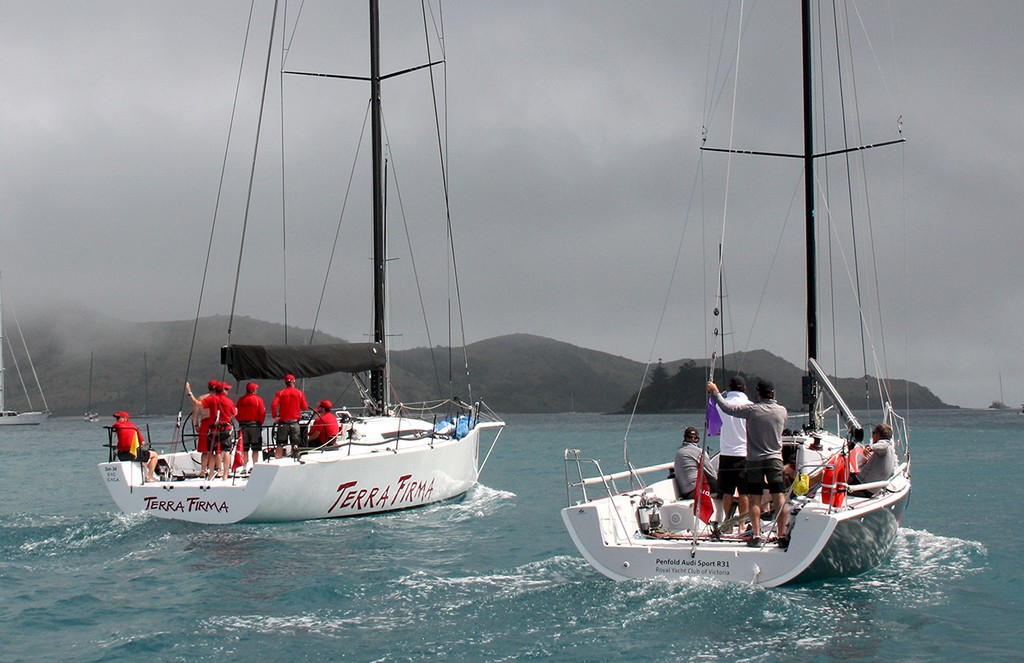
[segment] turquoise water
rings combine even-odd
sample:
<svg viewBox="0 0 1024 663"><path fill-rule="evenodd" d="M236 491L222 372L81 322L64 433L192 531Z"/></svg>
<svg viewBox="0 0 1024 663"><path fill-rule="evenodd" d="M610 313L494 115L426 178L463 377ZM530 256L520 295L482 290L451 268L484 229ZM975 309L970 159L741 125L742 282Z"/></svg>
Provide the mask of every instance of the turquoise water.
<svg viewBox="0 0 1024 663"><path fill-rule="evenodd" d="M1010 411L919 412L911 416L914 490L892 558L864 577L770 590L702 581L613 583L596 573L580 558L564 530L558 512L566 504L562 449L576 446L601 459L607 472L621 469L623 417L592 415L512 415L478 487L461 500L397 514L332 521L219 527L182 524L115 512L95 465L106 457L102 427L75 419L55 419L35 429L0 429L2 504L0 508L0 661L224 660L357 661L549 659L571 661L622 660L865 661L1019 660L1021 574L1016 565L1024 551L1014 500L1017 474L1009 469L1024 438L1024 416ZM662 416L641 418L629 437L634 463L670 460L681 430L692 418ZM150 419L153 430L168 430L169 420Z"/></svg>

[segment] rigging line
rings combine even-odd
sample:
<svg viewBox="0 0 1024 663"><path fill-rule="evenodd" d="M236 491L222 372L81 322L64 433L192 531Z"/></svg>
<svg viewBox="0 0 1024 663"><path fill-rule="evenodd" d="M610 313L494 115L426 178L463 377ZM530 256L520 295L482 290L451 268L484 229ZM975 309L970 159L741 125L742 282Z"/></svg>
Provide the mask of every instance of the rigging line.
<svg viewBox="0 0 1024 663"><path fill-rule="evenodd" d="M282 248L281 252L282 266L282 306L284 343L288 345L288 270L287 231L286 162L285 113L284 91L285 69L285 63L298 26L299 16L297 15L293 26L291 36L286 40L282 38L280 67L278 73L280 129L280 136L281 208ZM287 27L288 4L286 0L282 15L282 31ZM298 12L300 15L304 4L304 0L300 4Z"/></svg>
<svg viewBox="0 0 1024 663"><path fill-rule="evenodd" d="M327 287L340 237L341 230L354 180L363 141L371 110L371 100L368 99L361 130L353 159L347 186L345 191L330 255L325 272L310 334L307 345L311 345L318 326L319 317L325 300Z"/></svg>
<svg viewBox="0 0 1024 663"><path fill-rule="evenodd" d="M431 93L431 101L434 117L439 161L441 170L442 188L445 205L447 242L445 247L448 254L446 264L447 285L446 292L446 312L449 397L453 388L453 352L451 314L451 273L447 268L454 260L454 246L451 235L452 231L449 198L447 170L444 157L445 151L442 141L440 121L437 100L437 93L432 66L428 70ZM427 62L432 62L431 45L427 16L427 2L421 0L421 13L423 21L424 41ZM439 393L443 393L434 357L432 350L432 360L438 385ZM428 343L429 341L429 327L425 310L423 310L424 323L428 330ZM439 34L437 21L433 20L435 35ZM421 309L424 305L422 295L420 295ZM412 255L412 247L410 242L410 255ZM406 234L408 241L409 235L407 227ZM440 40L443 45L443 36ZM430 14L433 19L432 10Z"/></svg>
<svg viewBox="0 0 1024 663"><path fill-rule="evenodd" d="M837 313L836 306L833 261L833 248L832 244L833 230L832 226L833 218L830 213L826 213L823 220L826 227L828 242L826 242L829 286L828 290L831 337L831 358L833 375L838 373L838 367ZM818 89L822 91L820 102L822 111L818 114L821 125L821 143L824 150L824 156L828 156L828 132L825 128L825 119L828 115L826 107L827 101L823 92L826 88L824 66L818 66L819 84ZM818 51L818 62L824 63L824 40L820 37L824 32L822 23L823 13L819 11L815 12L818 38L816 44ZM825 208L829 209L830 188L827 183L831 181L829 173L829 158L821 158L822 164L823 178L826 183L823 189L823 201ZM820 356L817 361L821 361Z"/></svg>
<svg viewBox="0 0 1024 663"><path fill-rule="evenodd" d="M443 136L441 114L438 109L436 84L432 66L428 69L431 88L431 96L434 112L438 151L442 177L445 206L447 232L451 270L449 279L454 280L456 309L458 313L459 329L469 399L472 403L472 383L468 379L470 374L463 307L461 297L461 285L459 277L456 251L450 204L449 167L445 157L448 153L447 142L449 134L447 120L447 74L446 53L444 47L444 30L443 13L439 6L440 22L435 24L435 31L438 35L443 67L442 91L445 102L443 111L444 121ZM426 30L426 3L422 2L424 14L424 28L428 62L433 62L429 36ZM451 329L451 316L449 312L449 357L453 344L450 337ZM449 363L449 384L452 383L451 357Z"/></svg>
<svg viewBox="0 0 1024 663"><path fill-rule="evenodd" d="M890 90L889 84L882 67L878 60L877 52L870 38L870 34L865 25L858 6L855 1L851 0L854 12L856 16L861 29L861 33L868 45L868 50L871 54L887 97L889 99L894 111L899 114L900 103L898 97L899 93L898 70L896 75L897 80L895 85L896 97L895 102L893 102L893 94ZM886 3L886 15L889 20L890 38L888 42L894 46L896 42L893 33L893 27L891 9L891 4ZM894 65L896 60L894 53L893 60ZM849 18L847 18L847 25L849 25ZM849 12L848 5L845 11Z"/></svg>
<svg viewBox="0 0 1024 663"><path fill-rule="evenodd" d="M753 332L757 322L761 308L765 300L766 295L772 272L780 254L786 229L788 222L792 217L794 204L798 201L801 188L801 182L802 178L797 178L791 198L789 209L788 209L781 229L780 230L774 253L766 274L761 294L758 301L751 324L747 340L744 345L745 348L749 348L752 341Z"/></svg>
<svg viewBox="0 0 1024 663"><path fill-rule="evenodd" d="M11 358L20 384L25 395L29 410L33 409L29 392L26 385L15 353L14 348L9 335L5 335L4 339L10 352Z"/></svg>
<svg viewBox="0 0 1024 663"><path fill-rule="evenodd" d="M25 355L28 361L29 367L43 403L44 410L48 412L49 408L43 391L30 353L15 309L13 305L9 303L8 306L14 320L17 333L21 340ZM32 409L29 392L24 383L12 347L11 352L12 358L15 362L15 366L18 371L19 379L22 383L22 386L29 404L29 408ZM8 335L8 343L10 343L10 338Z"/></svg>
<svg viewBox="0 0 1024 663"><path fill-rule="evenodd" d="M387 125L383 117L383 107L381 123L385 139L385 146L391 173L394 178L394 183L395 192L398 198L399 213L402 220L414 278L426 335L431 357L431 363L434 370L436 384L439 393L443 393L440 376L438 372L435 352L423 294L421 282L419 277L411 235L404 207L404 202L397 177L397 170L393 153L391 147Z"/></svg>
<svg viewBox="0 0 1024 663"><path fill-rule="evenodd" d="M624 433L624 451L627 465L629 465L628 452L628 440L632 425L638 412L639 402L649 375L654 355L667 312L679 264L682 256L683 246L693 209L697 189L701 180L702 170L700 165L701 157L695 170L687 209L684 215L682 227L677 245L676 252L660 315L645 367L629 418Z"/></svg>
<svg viewBox="0 0 1024 663"><path fill-rule="evenodd" d="M873 360L872 364L876 372L881 372L881 366L879 363L877 355L874 351L874 341L861 304L857 301L857 308L860 325L864 332L871 352L869 354ZM856 292L856 286L853 274L846 254L837 235L834 239L845 268L847 276L852 292ZM827 201L822 203L826 205L825 214L832 214L827 205ZM818 179L817 185L820 190L822 183ZM886 388L883 393L889 393ZM835 227L831 228L835 233Z"/></svg>
<svg viewBox="0 0 1024 663"><path fill-rule="evenodd" d="M717 107L725 93L728 75L721 80L721 88L713 84L713 99L706 99L705 114L705 125L709 127L711 118L714 117ZM723 22L723 37L720 41L719 55L715 70L715 81L718 81L718 73L723 70L731 69L737 64L735 59L729 63L728 67L722 67L722 62L725 45L724 33L729 21L732 5L730 4ZM739 30L742 34L745 30L745 23L751 19L754 9L750 10L744 19L744 11L741 5L739 20ZM757 4L753 1L752 5Z"/></svg>
<svg viewBox="0 0 1024 663"><path fill-rule="evenodd" d="M852 46L849 25L849 16L845 14L840 16L834 3L833 6L837 66L844 147L849 147L850 122L847 117L845 76L843 72L841 46L840 42L841 30L840 18L844 19L842 24L845 28L847 51L850 63L849 72L850 84L852 88L852 102L854 106L855 138L859 144L862 137L855 70L853 63ZM859 244L857 240L857 229L852 176L852 166L850 154L846 153L844 158L846 166L847 195L850 205L850 223L856 284L856 296L859 310L864 308L859 256ZM860 333L863 372L864 378L864 396L869 409L871 401L867 365L867 350L865 336L865 323L863 315ZM875 257L873 234L871 223L870 209L868 209L868 223L869 245L873 261ZM867 184L863 158L861 164L865 188ZM877 283L877 263L874 270Z"/></svg>
<svg viewBox="0 0 1024 663"><path fill-rule="evenodd" d="M228 158L237 110L245 56L252 26L255 0L251 1L250 8L239 66L228 130L215 204L204 267L189 350L186 362L185 373L180 394L179 411L184 408L185 390L184 386L187 382L198 333L198 327L209 269L221 198L223 193ZM176 426L172 442L176 442L180 426Z"/></svg>
<svg viewBox="0 0 1024 663"><path fill-rule="evenodd" d="M229 316L227 337L230 344L233 323L237 300L246 234L249 218L255 176L256 162L259 146L267 92L273 49L274 35L276 30L278 1L275 0L268 45L266 64L264 70L263 84L251 164L249 181L241 233L231 307ZM284 246L281 253L285 253Z"/></svg>
<svg viewBox="0 0 1024 663"><path fill-rule="evenodd" d="M738 26L736 49L734 61L735 65L733 76L733 91L728 144L730 151L727 161L725 188L723 203L722 220L719 246L724 248L719 253L718 268L717 272L719 277L716 281L716 301L721 301L721 275L724 268L723 260L728 214L728 204L731 185L732 157L732 150L734 143L736 110L738 97L738 88L740 57L744 31L742 18L744 14L744 8L745 2L740 2L740 19ZM714 350L709 368L708 380L713 382L714 374ZM721 317L717 316L718 320L713 324L720 324Z"/></svg>
<svg viewBox="0 0 1024 663"><path fill-rule="evenodd" d="M880 338L883 371L878 379L888 379L888 360L886 347L885 328L878 265L871 200L865 160L863 155L858 162L861 170L861 176L863 184L863 196L867 221L870 252L871 256L875 294L876 313L878 317L878 326ZM856 118L856 136L858 143L863 141L863 132L860 120L861 116L859 112L859 98L857 94L856 72L852 64L853 60L851 51L851 75L854 92L854 103L857 111ZM847 38L852 47L852 40L849 35L850 20L847 14L846 21L848 35ZM861 21L862 30L867 38L866 32ZM846 11L848 15L849 10L847 5ZM871 42L868 38L869 47Z"/></svg>

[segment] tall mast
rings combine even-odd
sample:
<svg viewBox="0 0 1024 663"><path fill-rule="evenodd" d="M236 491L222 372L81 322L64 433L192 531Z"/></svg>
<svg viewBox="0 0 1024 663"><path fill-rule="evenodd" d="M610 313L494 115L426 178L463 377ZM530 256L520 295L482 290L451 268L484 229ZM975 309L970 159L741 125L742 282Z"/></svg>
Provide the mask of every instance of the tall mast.
<svg viewBox="0 0 1024 663"><path fill-rule="evenodd" d="M385 298L386 239L384 209L382 132L381 121L379 32L379 9L377 0L369 0L370 37L371 126L372 150L373 222L374 321L374 342L380 344L386 355ZM381 413L387 404L383 369L372 369L370 377L370 396Z"/></svg>
<svg viewBox="0 0 1024 663"><path fill-rule="evenodd" d="M814 148L813 139L813 78L811 0L803 0L801 13L802 33L803 106L804 144L805 213L807 329L808 358L817 360L818 350L816 258ZM804 401L808 408L811 427L817 428L821 426L817 385L808 373L805 379Z"/></svg>

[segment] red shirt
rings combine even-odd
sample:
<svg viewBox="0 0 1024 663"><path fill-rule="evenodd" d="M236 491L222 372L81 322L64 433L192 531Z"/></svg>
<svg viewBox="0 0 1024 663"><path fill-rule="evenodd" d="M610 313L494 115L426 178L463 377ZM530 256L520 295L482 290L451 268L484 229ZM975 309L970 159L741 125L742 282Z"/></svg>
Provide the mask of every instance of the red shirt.
<svg viewBox="0 0 1024 663"><path fill-rule="evenodd" d="M297 421L300 417L302 411L309 408L305 396L302 391L290 385L276 393L272 403L271 412L275 420L286 421Z"/></svg>
<svg viewBox="0 0 1024 663"><path fill-rule="evenodd" d="M255 393L246 393L237 401L237 412L236 417L238 421L255 422L262 426L265 420L266 411L263 399Z"/></svg>
<svg viewBox="0 0 1024 663"><path fill-rule="evenodd" d="M315 415L308 436L309 440L318 442L322 444L332 439L339 433L340 427L339 423L332 411L327 413Z"/></svg>
<svg viewBox="0 0 1024 663"><path fill-rule="evenodd" d="M214 422L223 423L229 423L235 412L235 407L233 402L226 395L217 393L212 393L202 399L202 408L208 411L208 415L201 420L201 430L207 430Z"/></svg>
<svg viewBox="0 0 1024 663"><path fill-rule="evenodd" d="M140 446L144 443L144 439L143 435L136 425L129 421L116 421L112 427L115 431L118 439L117 448L117 452L130 452L136 433L138 437L138 442Z"/></svg>

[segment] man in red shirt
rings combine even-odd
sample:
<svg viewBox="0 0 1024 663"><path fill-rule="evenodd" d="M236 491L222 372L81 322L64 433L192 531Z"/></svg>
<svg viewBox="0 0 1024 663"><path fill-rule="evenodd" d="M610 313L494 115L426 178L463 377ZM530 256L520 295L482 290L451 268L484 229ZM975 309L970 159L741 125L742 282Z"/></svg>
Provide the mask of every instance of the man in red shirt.
<svg viewBox="0 0 1024 663"><path fill-rule="evenodd" d="M145 441L141 431L135 424L129 421L129 413L120 410L112 415L117 421L111 426L117 437L117 456L120 461L138 461L147 467L147 473L146 482L156 482L154 473L158 460L158 456L155 452L141 448Z"/></svg>
<svg viewBox="0 0 1024 663"><path fill-rule="evenodd" d="M254 465L258 459L258 455L262 445L261 428L265 420L266 411L263 399L257 394L258 386L255 382L249 382L246 387L246 394L240 397L236 405L237 410L236 417L238 421L242 437L243 451L243 457L247 452L251 452L251 461Z"/></svg>
<svg viewBox="0 0 1024 663"><path fill-rule="evenodd" d="M217 411L210 429L210 447L211 455L216 454L214 472L219 471L221 479L227 480L231 465L231 455L234 445L234 439L232 421L236 413L236 409L232 400L228 396L226 392L232 388L229 383L219 382L214 393Z"/></svg>
<svg viewBox="0 0 1024 663"><path fill-rule="evenodd" d="M332 410L332 403L328 400L322 400L316 409L315 414L308 433L308 443L310 447L321 447L335 444L340 428L339 422Z"/></svg>
<svg viewBox="0 0 1024 663"><path fill-rule="evenodd" d="M304 393L294 386L295 378L292 374L287 374L285 378L285 388L277 392L272 402L271 413L277 428L275 457L279 458L283 456L285 442L290 442L294 451L300 443L300 433L299 420L302 411L309 408Z"/></svg>

